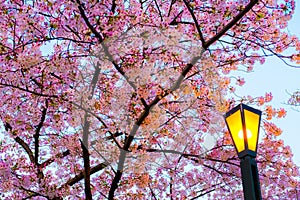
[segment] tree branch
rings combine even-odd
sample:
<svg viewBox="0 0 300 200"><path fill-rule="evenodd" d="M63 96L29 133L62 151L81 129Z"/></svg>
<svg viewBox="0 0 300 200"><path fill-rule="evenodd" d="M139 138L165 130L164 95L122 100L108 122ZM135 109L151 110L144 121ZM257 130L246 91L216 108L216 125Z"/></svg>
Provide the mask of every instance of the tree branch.
<svg viewBox="0 0 300 200"><path fill-rule="evenodd" d="M67 185L71 186L77 183L83 179L84 177L84 171L81 172L71 179L66 182L63 187ZM91 175L105 168L106 166L107 168L107 164L105 163L101 163L93 167L91 167L90 172Z"/></svg>
<svg viewBox="0 0 300 200"><path fill-rule="evenodd" d="M245 9L241 11L225 26L223 28L219 33L212 38L210 39L205 43L204 42L203 48L206 49L212 44L216 41L221 37L231 28L246 14L251 10L256 3L258 3L258 0L251 0L249 4L245 7Z"/></svg>
<svg viewBox="0 0 300 200"><path fill-rule="evenodd" d="M83 155L82 153L84 165L84 183L85 199L90 200L92 200L91 186L90 183L90 156L88 150L88 138L90 123L88 120L88 115L86 112L84 117L83 136L83 141L82 139L81 144Z"/></svg>
<svg viewBox="0 0 300 200"><path fill-rule="evenodd" d="M12 84L4 83L0 83L0 85L5 86L11 87L19 90L33 94L37 96L48 97L53 98L57 98L60 96L47 94L40 93L30 90L27 88L26 89L19 86L14 85Z"/></svg>
<svg viewBox="0 0 300 200"><path fill-rule="evenodd" d="M34 155L35 159L34 160L36 165L38 165L39 149L39 138L40 132L46 117L48 104L46 99L46 107L43 107L41 119L38 125L37 126L36 131L34 135L35 145L35 157Z"/></svg>
<svg viewBox="0 0 300 200"><path fill-rule="evenodd" d="M15 139L15 141L21 145L28 155L31 162L31 163L35 163L35 158L33 154L33 153L29 147L27 143L24 142L24 140L22 140L18 135Z"/></svg>
<svg viewBox="0 0 300 200"><path fill-rule="evenodd" d="M96 37L100 43L104 51L106 56L108 57L109 61L111 61L115 68L126 80L130 85L132 88L136 90L136 88L137 88L133 82L129 80L125 73L118 65L114 60L112 55L110 53L107 46L106 46L104 42L104 38L101 35L92 25L89 21L89 20L84 11L81 4L80 0L76 0L81 15L84 21L88 27Z"/></svg>
<svg viewBox="0 0 300 200"><path fill-rule="evenodd" d="M148 183L149 188L152 196L155 200L157 200L156 196L152 188L151 187L150 183Z"/></svg>
<svg viewBox="0 0 300 200"><path fill-rule="evenodd" d="M193 11L189 5L189 3L185 0L182 1L185 3L185 4L193 19L195 23L196 28L199 34L200 39L202 43L202 47L205 49L206 49L205 46L206 43L202 33L200 29L200 27L198 23L198 21L195 16Z"/></svg>
<svg viewBox="0 0 300 200"><path fill-rule="evenodd" d="M57 158L62 158L67 156L70 155L70 151L68 150L67 150L62 153L57 154L56 153L55 158L51 158L47 160L40 164L41 167L43 168L49 165L56 160L54 159Z"/></svg>

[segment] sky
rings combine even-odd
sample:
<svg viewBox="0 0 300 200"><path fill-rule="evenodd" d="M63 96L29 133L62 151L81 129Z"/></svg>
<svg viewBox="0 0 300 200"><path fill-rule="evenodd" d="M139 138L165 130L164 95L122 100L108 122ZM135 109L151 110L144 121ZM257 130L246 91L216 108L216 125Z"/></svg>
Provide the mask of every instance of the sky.
<svg viewBox="0 0 300 200"><path fill-rule="evenodd" d="M258 64L254 65L254 73L245 74L238 74L244 77L246 82L244 86L237 88L236 92L241 96L245 96L249 95L254 96L263 96L267 92L272 92L273 98L271 105L278 108L283 108L288 112L285 118L272 121L283 130L282 134L278 137L284 140L285 145L289 145L291 148L294 155L293 160L300 167L300 150L299 146L300 136L300 106L297 111L296 108L287 104L290 94L297 90L300 90L300 64L298 68L289 67L276 57L272 57L270 58L266 58L266 62L262 65ZM296 0L296 10L291 21L289 22L288 29L290 34L297 35L300 39L300 1Z"/></svg>

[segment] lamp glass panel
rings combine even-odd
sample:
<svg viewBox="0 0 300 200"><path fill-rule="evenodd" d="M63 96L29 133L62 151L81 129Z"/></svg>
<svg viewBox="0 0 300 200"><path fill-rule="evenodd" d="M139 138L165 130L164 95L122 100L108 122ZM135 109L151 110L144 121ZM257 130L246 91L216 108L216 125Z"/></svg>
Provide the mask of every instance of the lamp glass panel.
<svg viewBox="0 0 300 200"><path fill-rule="evenodd" d="M259 125L260 115L257 114L249 111L248 110L244 110L245 122L247 132L251 132L248 134L247 133L248 146L249 150L256 151L257 142L259 129Z"/></svg>
<svg viewBox="0 0 300 200"><path fill-rule="evenodd" d="M245 148L243 137L241 137L241 132L243 132L242 121L241 115L241 111L239 110L237 110L237 111L226 118L226 121L230 132L235 145L238 152L240 152L244 150Z"/></svg>

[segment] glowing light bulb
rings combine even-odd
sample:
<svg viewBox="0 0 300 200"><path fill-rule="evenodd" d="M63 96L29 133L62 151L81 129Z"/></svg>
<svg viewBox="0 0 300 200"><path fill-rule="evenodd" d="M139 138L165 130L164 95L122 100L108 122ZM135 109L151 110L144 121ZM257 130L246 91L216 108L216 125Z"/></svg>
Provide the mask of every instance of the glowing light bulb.
<svg viewBox="0 0 300 200"><path fill-rule="evenodd" d="M248 139L252 137L252 132L248 129L246 129L247 139L248 137ZM245 138L243 136L243 130L240 130L238 133L238 137L241 139Z"/></svg>

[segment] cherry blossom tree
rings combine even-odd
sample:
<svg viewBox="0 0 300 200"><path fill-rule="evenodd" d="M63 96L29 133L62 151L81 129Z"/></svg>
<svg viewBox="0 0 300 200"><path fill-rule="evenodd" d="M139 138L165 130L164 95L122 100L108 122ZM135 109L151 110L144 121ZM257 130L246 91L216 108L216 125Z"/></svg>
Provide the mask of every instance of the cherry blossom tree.
<svg viewBox="0 0 300 200"><path fill-rule="evenodd" d="M290 93L290 98L289 98L287 103L290 105L291 105L297 108L298 107L300 106L300 91L298 90L299 91L294 91L291 95Z"/></svg>
<svg viewBox="0 0 300 200"><path fill-rule="evenodd" d="M196 1L180 0L126 1L112 0L30 1L1 1L0 46L0 62L1 66L0 81L0 115L3 126L0 149L1 153L0 168L0 193L2 199L195 199L202 197L209 199L242 199L241 178L238 159L224 124L223 115L228 109L241 102L254 106L264 111L259 148L257 157L263 199L296 199L299 171L293 162L291 149L276 137L282 132L272 121L273 117L281 118L287 115L283 109L271 107L272 93L267 93L257 97L234 97L234 90L245 83L244 77L232 77L229 72L239 70L251 72L255 63L263 63L268 56L276 56L285 61L299 61L299 54L283 55L284 49L295 48L299 53L300 41L285 30L295 8L294 0L277 1L273 0L252 0ZM215 138L213 145L207 145L207 135Z"/></svg>

